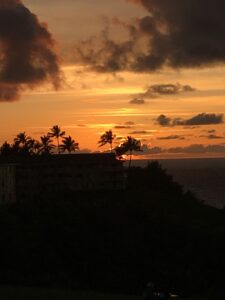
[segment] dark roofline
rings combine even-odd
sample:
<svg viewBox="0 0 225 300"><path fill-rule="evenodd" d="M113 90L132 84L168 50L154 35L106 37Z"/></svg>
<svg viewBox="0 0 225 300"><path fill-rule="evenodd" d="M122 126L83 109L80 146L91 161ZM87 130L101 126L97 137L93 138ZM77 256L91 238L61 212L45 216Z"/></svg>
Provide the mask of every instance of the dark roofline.
<svg viewBox="0 0 225 300"><path fill-rule="evenodd" d="M44 155L22 156L17 156L19 155L14 156L0 157L0 164L18 163L27 162L52 162L54 161L63 162L71 161L76 162L83 161L90 162L94 162L111 161L118 162L120 161L116 159L116 157L115 153L76 153L72 154L62 154Z"/></svg>

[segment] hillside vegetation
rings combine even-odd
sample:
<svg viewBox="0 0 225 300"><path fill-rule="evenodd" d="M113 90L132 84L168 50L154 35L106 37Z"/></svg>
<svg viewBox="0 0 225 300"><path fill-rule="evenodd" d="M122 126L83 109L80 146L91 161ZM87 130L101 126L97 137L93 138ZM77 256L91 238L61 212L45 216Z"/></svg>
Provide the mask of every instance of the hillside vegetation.
<svg viewBox="0 0 225 300"><path fill-rule="evenodd" d="M225 262L224 258L225 248L225 224L224 211L206 206L190 193L183 193L182 189L164 169L156 162L152 162L148 167L142 169L135 167L127 170L127 188L122 191L114 191L84 192L41 195L34 201L29 201L11 206L2 206L0 212L1 225L0 230L1 257L0 280L1 284L69 288L81 290L94 290L104 292L140 295L149 280L153 280L159 289L169 290L182 296L194 295L208 291L218 290L222 291L224 286Z"/></svg>

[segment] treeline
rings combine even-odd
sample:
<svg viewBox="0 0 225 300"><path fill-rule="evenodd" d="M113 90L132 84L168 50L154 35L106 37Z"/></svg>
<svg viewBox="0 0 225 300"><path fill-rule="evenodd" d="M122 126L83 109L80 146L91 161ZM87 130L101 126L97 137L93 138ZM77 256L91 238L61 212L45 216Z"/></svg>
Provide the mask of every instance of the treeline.
<svg viewBox="0 0 225 300"><path fill-rule="evenodd" d="M6 141L1 145L0 150L0 155L4 157L7 156L30 155L47 155L51 154L56 147L58 154L62 152L66 152L70 153L79 150L79 143L75 142L75 140L70 136L66 136L65 130L63 132L58 125L54 125L46 135L41 136L39 140L37 140L29 136L27 136L25 132L18 133L14 139L13 143L11 144ZM53 139L55 139L57 145L53 144Z"/></svg>
<svg viewBox="0 0 225 300"><path fill-rule="evenodd" d="M71 194L53 195L42 195L34 202L28 202L18 205L1 207L0 214L1 223L0 228L1 259L0 278L1 284L11 284L66 287L77 289L87 289L123 293L140 294L148 281L153 281L159 288L183 295L198 293L211 289L222 289L224 285L225 262L224 258L225 248L224 236L225 232L225 225L224 212L204 205L190 193L184 193L182 189L164 169L156 162L152 162L147 168L130 168L127 176L128 184L126 190L120 191L79 192Z"/></svg>
<svg viewBox="0 0 225 300"><path fill-rule="evenodd" d="M27 136L25 132L18 133L15 137L12 144L6 141L0 146L0 157L24 156L41 155L49 155L55 153L59 154L64 152L71 153L79 150L79 143L74 140L70 135L66 136L66 132L61 130L60 126L54 125L46 135L40 136L39 141L29 136ZM142 151L141 146L141 141L134 138L130 136L123 138L119 145L112 147L116 139L116 135L110 130L102 134L98 143L99 147L109 144L111 152L115 153L118 159L123 159L124 154L129 154L129 166L130 168L133 153ZM53 139L55 139L56 145L53 143Z"/></svg>

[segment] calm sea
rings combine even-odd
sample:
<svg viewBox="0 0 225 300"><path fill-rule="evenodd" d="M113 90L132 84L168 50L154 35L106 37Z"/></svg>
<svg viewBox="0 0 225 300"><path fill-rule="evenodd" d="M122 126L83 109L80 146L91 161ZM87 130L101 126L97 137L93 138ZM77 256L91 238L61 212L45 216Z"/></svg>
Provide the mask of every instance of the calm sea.
<svg viewBox="0 0 225 300"><path fill-rule="evenodd" d="M204 158L200 159L160 159L158 160L164 168L166 168L168 172L173 175L175 180L183 186L185 190L189 189L193 192L202 200L208 205L216 207L221 208L225 207L225 158ZM149 160L139 160L133 161L133 165L145 166Z"/></svg>

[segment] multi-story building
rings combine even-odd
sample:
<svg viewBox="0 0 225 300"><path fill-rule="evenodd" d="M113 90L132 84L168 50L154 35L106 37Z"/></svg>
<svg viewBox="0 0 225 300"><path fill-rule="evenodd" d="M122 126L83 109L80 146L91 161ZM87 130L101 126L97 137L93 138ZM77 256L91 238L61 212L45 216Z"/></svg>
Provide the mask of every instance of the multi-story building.
<svg viewBox="0 0 225 300"><path fill-rule="evenodd" d="M100 190L114 190L123 189L125 184L124 171L122 162L116 159L115 155L110 153L104 154L73 154L63 155L37 156L10 158L0 158L0 203L11 203L15 202L19 199L33 199L45 194L54 194L64 192Z"/></svg>

